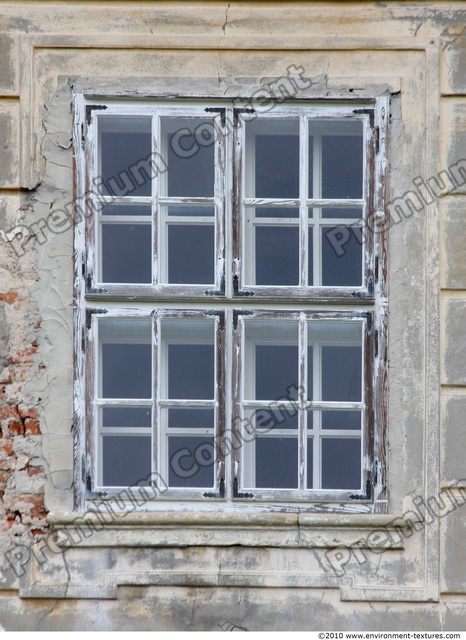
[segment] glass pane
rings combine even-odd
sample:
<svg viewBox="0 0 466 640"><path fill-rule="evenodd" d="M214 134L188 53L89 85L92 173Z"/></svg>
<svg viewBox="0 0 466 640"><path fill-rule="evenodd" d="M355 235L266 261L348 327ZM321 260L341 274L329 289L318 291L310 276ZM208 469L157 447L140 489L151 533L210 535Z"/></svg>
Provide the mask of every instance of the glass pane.
<svg viewBox="0 0 466 640"><path fill-rule="evenodd" d="M313 242L313 238L314 236L313 231L313 227L309 227L308 230L308 286L314 286L314 276L313 261L314 257Z"/></svg>
<svg viewBox="0 0 466 640"><path fill-rule="evenodd" d="M255 246L256 254L256 285L287 285L291 286L299 284L299 226L292 227L278 226L256 226Z"/></svg>
<svg viewBox="0 0 466 640"><path fill-rule="evenodd" d="M152 253L151 224L102 224L102 282L111 283L152 283Z"/></svg>
<svg viewBox="0 0 466 640"><path fill-rule="evenodd" d="M167 397L173 399L214 399L214 379L215 369L214 346L214 320L205 320L177 319L177 320L162 320L162 340L167 346L166 359L162 360L161 366L168 368L167 376L168 394L167 396L162 389L162 397Z"/></svg>
<svg viewBox="0 0 466 640"><path fill-rule="evenodd" d="M106 204L102 206L102 216L147 216L149 219L151 216L151 207L147 205L130 204L122 203L116 204Z"/></svg>
<svg viewBox="0 0 466 640"><path fill-rule="evenodd" d="M259 119L246 124L246 153L247 197L282 198L297 198L299 194L299 120L283 120ZM255 154L252 162L251 152Z"/></svg>
<svg viewBox="0 0 466 640"><path fill-rule="evenodd" d="M151 408L124 408L102 408L102 427L121 427L125 428L140 427L151 428Z"/></svg>
<svg viewBox="0 0 466 640"><path fill-rule="evenodd" d="M151 436L115 436L103 436L103 449L102 453L103 463L103 486L110 486L127 487L136 485L143 486L149 485L147 479L151 472Z"/></svg>
<svg viewBox="0 0 466 640"><path fill-rule="evenodd" d="M256 399L265 400L274 400L279 398L286 394L286 390L291 386L297 387L298 379L298 347L290 345L257 345L255 350L256 360Z"/></svg>
<svg viewBox="0 0 466 640"><path fill-rule="evenodd" d="M327 346L322 346L322 401L336 401L357 402L361 401L361 380L362 356L360 347L346 346L339 346L335 347Z"/></svg>
<svg viewBox="0 0 466 640"><path fill-rule="evenodd" d="M361 121L335 120L322 120L309 122L309 160L310 164L309 197L342 199L355 198L363 198L363 125ZM322 174L320 185L315 183L317 177L313 176L311 158L317 157L321 156Z"/></svg>
<svg viewBox="0 0 466 640"><path fill-rule="evenodd" d="M214 391L214 345L178 345L170 344L168 350L169 384L169 398L176 399L213 399Z"/></svg>
<svg viewBox="0 0 466 640"><path fill-rule="evenodd" d="M170 436L169 441L169 487L204 487L209 488L214 486L215 454L214 439L209 437L202 436L198 437L188 436Z"/></svg>
<svg viewBox="0 0 466 640"><path fill-rule="evenodd" d="M361 286L362 280L362 269L363 249L361 241L361 237L357 229L345 226L340 226L336 227L322 227L322 284L325 286Z"/></svg>
<svg viewBox="0 0 466 640"><path fill-rule="evenodd" d="M313 438L308 438L307 441L307 488L312 490L313 486Z"/></svg>
<svg viewBox="0 0 466 640"><path fill-rule="evenodd" d="M212 120L203 120L196 118L175 118L173 119L162 119L162 138L166 140L168 164L167 185L167 195L181 197L214 197L214 155L216 135L216 131Z"/></svg>
<svg viewBox="0 0 466 640"><path fill-rule="evenodd" d="M308 342L309 348L308 357L309 399L316 401L361 401L362 353L362 323L358 321L345 322L312 320L308 322ZM321 365L319 371L319 358L315 360L314 365L311 365L313 359L311 349L316 350L315 354L319 356L319 346L321 347L320 351ZM311 388L311 381L314 377L314 384ZM321 397L317 397L320 390ZM317 381L314 376L318 376Z"/></svg>
<svg viewBox="0 0 466 640"><path fill-rule="evenodd" d="M294 321L283 322L277 321L250 321L245 323L246 334L245 351L245 367L252 367L246 373L246 380L253 378L251 383L245 382L245 397L251 399L266 400L293 399L297 398L298 376L298 324ZM255 368L247 356L255 358Z"/></svg>
<svg viewBox="0 0 466 640"><path fill-rule="evenodd" d="M339 490L352 489L357 490L361 489L361 438L322 438L322 489L341 489Z"/></svg>
<svg viewBox="0 0 466 640"><path fill-rule="evenodd" d="M322 411L322 429L334 429L357 430L361 430L361 412L357 411Z"/></svg>
<svg viewBox="0 0 466 640"><path fill-rule="evenodd" d="M212 284L214 280L214 225L208 225L168 224L168 282L175 284Z"/></svg>
<svg viewBox="0 0 466 640"><path fill-rule="evenodd" d="M256 439L256 488L297 488L298 484L298 443L297 438L286 438L265 437Z"/></svg>
<svg viewBox="0 0 466 640"><path fill-rule="evenodd" d="M326 219L331 218L343 218L362 219L362 208L341 208L321 208L321 214L322 218Z"/></svg>
<svg viewBox="0 0 466 640"><path fill-rule="evenodd" d="M142 320L109 318L99 320L99 336L101 347L101 396L107 398L150 398L152 394L152 357L151 334L152 326L150 320Z"/></svg>
<svg viewBox="0 0 466 640"><path fill-rule="evenodd" d="M127 196L151 196L151 178L153 171L151 164L151 117L128 117L98 116L98 123L100 149L101 175L103 182L102 190L104 195Z"/></svg>
<svg viewBox="0 0 466 640"><path fill-rule="evenodd" d="M168 428L213 428L214 426L215 411L211 409L183 408L182 409L176 408L172 409L168 409Z"/></svg>
<svg viewBox="0 0 466 640"><path fill-rule="evenodd" d="M362 184L363 178L363 149L362 122L359 127L352 124L348 127L351 131L358 127L361 132L357 135L322 135L322 198L362 198L363 192Z"/></svg>

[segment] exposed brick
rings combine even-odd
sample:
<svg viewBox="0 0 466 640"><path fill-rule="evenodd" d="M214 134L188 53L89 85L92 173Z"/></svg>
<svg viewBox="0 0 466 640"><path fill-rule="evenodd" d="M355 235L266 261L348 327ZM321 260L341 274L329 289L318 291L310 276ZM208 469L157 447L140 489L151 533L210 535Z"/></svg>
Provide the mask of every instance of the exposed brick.
<svg viewBox="0 0 466 640"><path fill-rule="evenodd" d="M27 470L27 471L30 476L39 475L44 475L45 477L45 472L43 467L41 466L37 466L28 465ZM0 477L0 483L1 481L1 475Z"/></svg>
<svg viewBox="0 0 466 640"><path fill-rule="evenodd" d="M14 513L18 512L21 514L27 514L31 516L38 517L44 516L47 513L44 504L44 499L42 495L37 496L35 495L21 495L19 496L13 496L11 503L11 511Z"/></svg>
<svg viewBox="0 0 466 640"><path fill-rule="evenodd" d="M24 435L24 424L22 421L18 420L11 420L8 424L7 429L6 431L7 435L13 436L18 435Z"/></svg>
<svg viewBox="0 0 466 640"><path fill-rule="evenodd" d="M3 407L0 407L0 420L8 418L12 416L17 416L18 414L17 407L14 405L7 405Z"/></svg>
<svg viewBox="0 0 466 640"><path fill-rule="evenodd" d="M39 421L35 419L26 419L24 425L25 423L25 435L40 435L41 433Z"/></svg>
<svg viewBox="0 0 466 640"><path fill-rule="evenodd" d="M6 293L0 293L0 301L6 302L6 303L10 305L12 304L18 299L19 295L17 292L10 291Z"/></svg>
<svg viewBox="0 0 466 640"><path fill-rule="evenodd" d="M10 355L10 364L17 364L32 363L34 360L33 356L37 353L37 347L28 347L28 348L16 351L16 352Z"/></svg>
<svg viewBox="0 0 466 640"><path fill-rule="evenodd" d="M13 453L13 441L10 439L0 439L0 456L3 454L10 455L14 454Z"/></svg>
<svg viewBox="0 0 466 640"><path fill-rule="evenodd" d="M38 416L37 411L33 408L27 408L23 405L18 405L17 409L19 414L19 415L23 420L27 418L37 418Z"/></svg>
<svg viewBox="0 0 466 640"><path fill-rule="evenodd" d="M7 384L11 384L12 380L11 372L9 368L5 367L0 374L0 384L6 385Z"/></svg>

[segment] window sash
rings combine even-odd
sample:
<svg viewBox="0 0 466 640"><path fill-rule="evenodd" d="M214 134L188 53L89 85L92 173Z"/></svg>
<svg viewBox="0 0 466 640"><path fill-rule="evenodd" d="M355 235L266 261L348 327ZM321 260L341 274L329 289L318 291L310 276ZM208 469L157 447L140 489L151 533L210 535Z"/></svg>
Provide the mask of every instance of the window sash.
<svg viewBox="0 0 466 640"><path fill-rule="evenodd" d="M167 196L157 185L158 176L153 177L150 197L129 196L111 199L89 193L91 215L99 202L107 203L151 206L153 270L154 278L152 284L106 283L94 277L103 268L98 263L98 226L105 216L86 215L86 285L83 298L92 328L103 306L107 317L147 315L149 307L155 320L173 312L169 307L184 306L182 313L203 315L205 307L209 312L224 314L224 331L218 330L217 362L224 378L232 363L235 382L241 370L229 337L236 312L238 327L243 323L242 309L233 310L232 304L239 303L255 315L273 312L270 306L286 299L291 313L310 313L305 306L320 301L332 304L326 317L344 317L359 313L367 329L364 333L365 390L362 459L371 461L374 456L374 436L380 448L382 442L379 433L374 432L374 414L383 414L384 409L374 406L374 335L369 325L383 327L383 319L374 314L373 282L375 278L374 239L366 227L367 213L381 211L382 191L375 192L373 176L374 166L380 172L380 159L375 163L375 139L370 108L355 116L353 106L298 105L274 108L274 119L298 117L301 128L308 117L353 118L364 121L365 132L364 193L361 199L327 199L320 197L308 197L301 174L307 171L306 165L300 162L300 194L295 200L245 198L243 185L245 153L243 115L237 114L238 127L221 135L217 154L218 186L214 199ZM301 246L306 247L308 228L314 225L307 217L309 208L315 208L318 226L357 223L364 234L364 277L360 287L306 286L305 260L300 256L299 286L291 287L250 285L246 277L245 264L243 213L245 208L259 205L271 207L295 207L299 209L298 225ZM190 285L160 284L160 270L154 249L162 243L160 225L168 206L188 206L215 206L215 281L212 287ZM371 499L364 490L373 469L364 468L361 491L307 490L301 477L297 489L258 490L248 485L242 471L242 460L225 460L224 447L219 446L214 488L207 491L173 487L159 497L163 500L230 500L246 503L251 497L240 494L254 493L254 500L265 502L346 502L351 499ZM161 102L139 105L110 103L107 111L90 111L86 151L87 185L97 176L98 143L95 124L99 115L146 115L152 119L152 141L154 152L161 152L157 135L160 119L174 115L206 118L206 107L187 103L181 106ZM102 428L98 411L104 406L93 395L94 381L88 386L86 423L93 430L86 449L87 467L92 472L85 475L88 494L91 498L94 491L112 491L118 487L101 487L97 471L99 444ZM222 387L229 400L218 396L218 405L225 409L217 412L215 434L218 439L227 429L225 410L236 402L232 388L227 389L224 382ZM322 208L362 207L362 218L320 218ZM93 337L86 344L86 371L93 371L97 355ZM105 218L108 223L145 223L146 217L114 216ZM158 425L158 412L168 410L171 401L161 399L159 411L152 411L152 423ZM152 448L157 470L161 470L160 450L155 437ZM265 227L284 222L279 218L262 218L260 224ZM330 407L315 402L307 407L318 412ZM243 410L252 410L259 403L243 400ZM307 136L300 136L300 154L304 157ZM224 106L227 120L234 121L232 107ZM301 450L305 445L305 431L301 429L298 434ZM352 437L351 433L332 430L332 435ZM174 223L191 222L189 217L179 216ZM195 219L202 224L210 224L210 216ZM113 406L127 406L128 402L115 400ZM314 252L313 269L319 270ZM118 300L124 300L125 309L118 307ZM220 490L223 479L225 483L224 497ZM346 410L362 408L348 404ZM286 430L279 430L276 435L287 435ZM313 243L319 242L315 233ZM313 196L321 195L314 189ZM222 323L217 316L217 327ZM136 400L130 406L139 406ZM149 406L145 400L140 406Z"/></svg>
<svg viewBox="0 0 466 640"><path fill-rule="evenodd" d="M116 196L97 194L89 190L86 269L88 294L106 294L123 298L128 295L136 295L142 299L155 299L167 296L183 299L205 299L209 296L220 297L242 296L252 292L261 298L319 299L352 299L353 294L372 297L371 280L374 271L372 234L367 232L367 216L376 211L373 181L368 179L368 167L373 166L374 142L369 113L354 114L354 107L331 107L311 106L275 108L272 115L264 114L272 123L295 118L300 127L299 146L300 193L296 199L258 198L245 197L245 176L249 142L244 138L248 122L246 116L227 106L219 108L220 113L205 112L211 107L189 105L168 107L165 103L153 105L120 105L108 104L105 110L91 110L88 131L90 146L93 150L88 159L90 186L99 175L100 159L98 122L113 117L145 117L151 119L151 147L157 169L151 180L151 194L147 196ZM314 153L314 193L309 197L307 186L308 162L308 141L307 128L315 119L322 123L324 116L331 126L332 119L362 123L364 143L363 166L363 192L358 199L321 198L318 156L320 152L316 143ZM161 137L161 123L168 118L184 122L186 118L211 120L216 132L214 193L212 197L167 196L166 143ZM104 222L107 233L115 224L136 226L151 223L151 238L145 250L151 263L143 282L106 282L103 276L102 255L102 233ZM247 257L254 255L254 233L263 233L278 225L297 230L298 235L299 273L294 285L255 285L253 261ZM170 221L171 229L188 237L193 224L205 235L208 225L213 225L213 281L196 284L168 281L167 225ZM323 232L343 226L350 231L354 251L361 251L362 281L351 285L326 285L322 280ZM299 209L298 221L261 218L247 225L245 213L260 205L272 208L287 206ZM168 206L214 206L215 216L167 218ZM105 216L100 213L102 205L147 205L142 216ZM331 219L322 217L321 210L350 207L361 209L363 214L352 219L338 217L336 211ZM308 281L308 257L312 254L311 267L314 282ZM227 122L237 122L237 127L222 126L223 112ZM233 239L232 253L227 249L231 232ZM325 245L329 256L333 255L330 245ZM231 198L230 189L231 177L233 193ZM124 238L124 226L119 235ZM312 228L312 243L308 234Z"/></svg>

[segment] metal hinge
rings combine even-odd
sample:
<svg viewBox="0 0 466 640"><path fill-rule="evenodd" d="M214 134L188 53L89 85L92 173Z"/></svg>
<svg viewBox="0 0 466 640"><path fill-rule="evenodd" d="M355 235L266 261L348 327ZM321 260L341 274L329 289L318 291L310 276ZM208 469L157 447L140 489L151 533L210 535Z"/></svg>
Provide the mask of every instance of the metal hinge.
<svg viewBox="0 0 466 640"><path fill-rule="evenodd" d="M223 275L221 276L220 285L220 289L216 290L207 290L205 291L205 295L214 296L224 296L225 294L225 276Z"/></svg>
<svg viewBox="0 0 466 640"><path fill-rule="evenodd" d="M239 486L237 477L234 478L233 487L233 498L253 498L255 494L249 493L241 493L237 490Z"/></svg>
<svg viewBox="0 0 466 640"><path fill-rule="evenodd" d="M239 290L239 279L237 274L236 273L233 277L233 296L238 297L243 297L254 296L254 292L252 291L243 290Z"/></svg>
<svg viewBox="0 0 466 640"><path fill-rule="evenodd" d="M108 310L107 309L95 308L86 308L86 327L88 330L91 328L92 314L106 314Z"/></svg>
<svg viewBox="0 0 466 640"><path fill-rule="evenodd" d="M223 477L221 477L219 481L219 490L217 493L211 492L205 492L202 497L215 498L224 498L225 496L225 482Z"/></svg>
<svg viewBox="0 0 466 640"><path fill-rule="evenodd" d="M105 105L87 105L85 110L86 116L86 121L87 125L91 125L91 121L92 111L95 110L106 110L108 107Z"/></svg>
<svg viewBox="0 0 466 640"><path fill-rule="evenodd" d="M226 110L225 108L215 107L208 107L203 110L208 113L216 113L220 114L221 123L222 127L225 127L226 117Z"/></svg>
<svg viewBox="0 0 466 640"><path fill-rule="evenodd" d="M202 313L207 316L215 316L219 317L219 330L223 332L225 328L225 314L223 311L211 310L206 310Z"/></svg>
<svg viewBox="0 0 466 640"><path fill-rule="evenodd" d="M362 291L352 292L351 295L352 297L363 298L372 298L374 295L374 280L373 276L369 276L367 280L367 291Z"/></svg>
<svg viewBox="0 0 466 640"><path fill-rule="evenodd" d="M372 498L372 486L371 481L367 478L366 485L366 494L353 494L349 496L350 501L351 500L371 500Z"/></svg>
<svg viewBox="0 0 466 640"><path fill-rule="evenodd" d="M256 109L252 108L235 108L233 112L233 120L234 126L236 129L238 125L239 115L241 113L247 113L254 114Z"/></svg>
<svg viewBox="0 0 466 640"><path fill-rule="evenodd" d="M88 272L86 280L86 293L108 293L108 290L103 288L94 288L92 285L92 274Z"/></svg>
<svg viewBox="0 0 466 640"><path fill-rule="evenodd" d="M238 319L240 315L254 315L255 312L250 310L242 310L234 309L233 312L233 328L236 332L238 325Z"/></svg>

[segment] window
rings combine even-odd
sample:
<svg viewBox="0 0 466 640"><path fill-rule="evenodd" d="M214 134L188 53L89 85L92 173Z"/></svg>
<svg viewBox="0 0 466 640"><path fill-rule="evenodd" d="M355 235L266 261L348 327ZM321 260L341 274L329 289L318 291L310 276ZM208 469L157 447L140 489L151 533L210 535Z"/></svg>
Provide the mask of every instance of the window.
<svg viewBox="0 0 466 640"><path fill-rule="evenodd" d="M77 397L84 397L86 437L85 475L88 495L162 482L161 500L282 503L373 503L381 486L384 415L384 239L371 233L370 216L383 214L383 190L379 184L384 165L379 146L380 128L385 126L384 101L350 104L307 102L281 104L264 114L229 103L158 101L96 101L81 99L78 106L82 147L78 183L86 198L85 214L77 225L77 317L82 363L77 381Z"/></svg>

